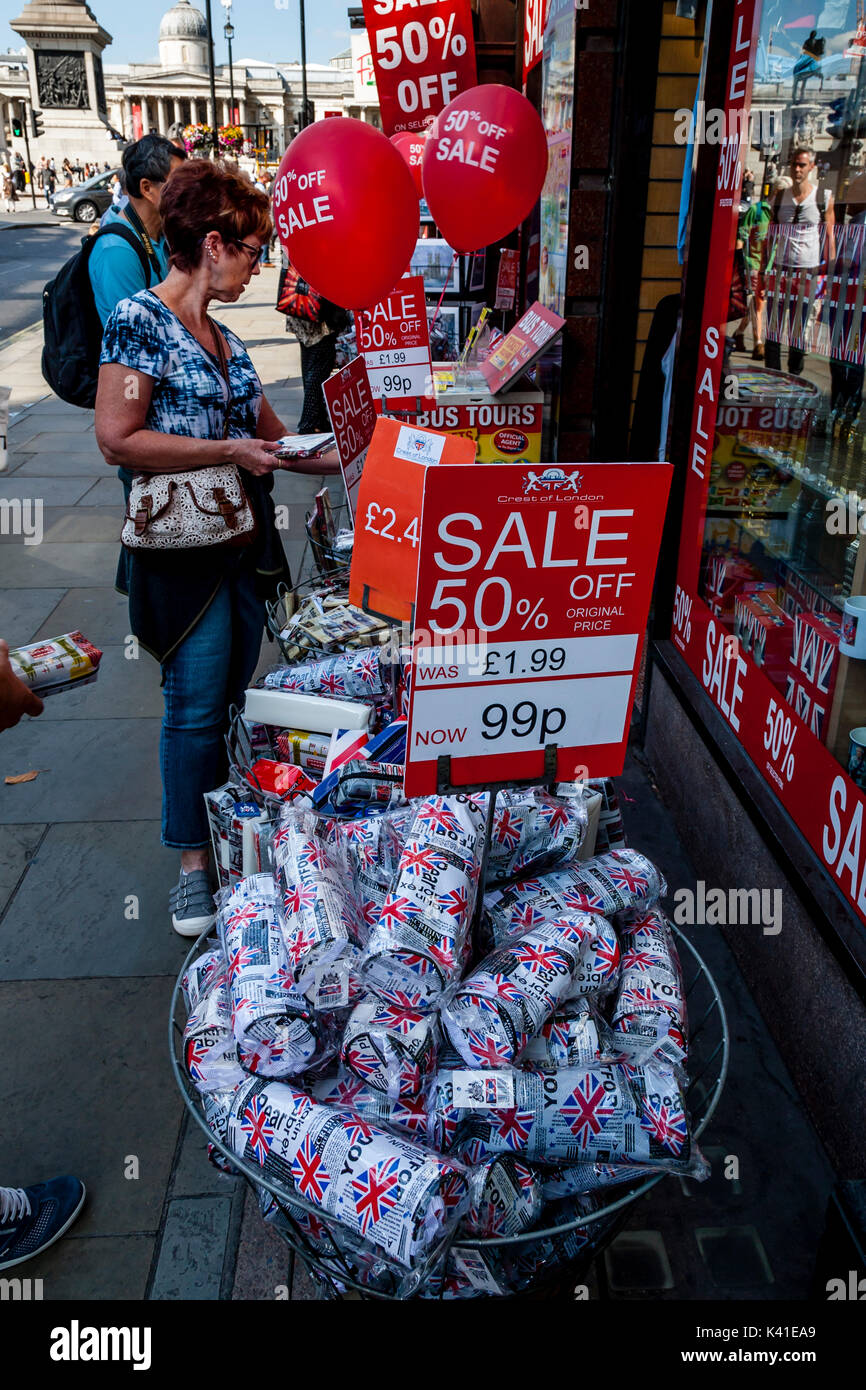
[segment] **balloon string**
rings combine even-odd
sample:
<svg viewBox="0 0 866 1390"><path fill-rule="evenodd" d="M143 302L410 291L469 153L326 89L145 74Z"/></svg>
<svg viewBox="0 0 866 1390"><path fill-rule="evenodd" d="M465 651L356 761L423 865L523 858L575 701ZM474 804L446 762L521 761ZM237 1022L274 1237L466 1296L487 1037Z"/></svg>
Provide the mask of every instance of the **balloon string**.
<svg viewBox="0 0 866 1390"><path fill-rule="evenodd" d="M430 325L430 329L434 328L438 319L444 297L448 289L452 274L460 253L455 250L452 262L445 280L445 283L432 320Z"/></svg>

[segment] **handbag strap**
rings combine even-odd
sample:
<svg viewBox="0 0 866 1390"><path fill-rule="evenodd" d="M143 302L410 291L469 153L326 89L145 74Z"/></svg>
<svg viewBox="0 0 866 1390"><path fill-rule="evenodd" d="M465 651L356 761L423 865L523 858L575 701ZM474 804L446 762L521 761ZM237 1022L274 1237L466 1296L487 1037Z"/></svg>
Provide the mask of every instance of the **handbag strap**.
<svg viewBox="0 0 866 1390"><path fill-rule="evenodd" d="M221 335L214 321L208 315L208 322L212 333L221 372L225 380L227 389L227 398L222 439L224 440L228 437L229 419L232 402L232 391L226 355Z"/></svg>

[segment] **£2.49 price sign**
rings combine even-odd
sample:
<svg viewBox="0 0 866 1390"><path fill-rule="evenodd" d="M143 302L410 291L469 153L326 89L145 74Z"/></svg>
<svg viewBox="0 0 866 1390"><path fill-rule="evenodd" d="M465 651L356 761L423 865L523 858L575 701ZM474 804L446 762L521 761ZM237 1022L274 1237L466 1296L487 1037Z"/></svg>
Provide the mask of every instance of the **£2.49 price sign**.
<svg viewBox="0 0 866 1390"><path fill-rule="evenodd" d="M378 410L387 402L388 409L408 411L419 409L418 399L430 406L435 403L431 355L423 276L406 277L390 295L371 309L355 312L355 320L358 349L365 359L372 395Z"/></svg>
<svg viewBox="0 0 866 1390"><path fill-rule="evenodd" d="M555 748L557 780L618 775L623 766L634 693L671 476L668 464L597 464L531 468L519 464L427 469L424 486L405 787L409 798L437 792L439 757L450 757L449 784L474 788L495 782L544 781L546 749Z"/></svg>
<svg viewBox="0 0 866 1390"><path fill-rule="evenodd" d="M476 85L477 77L470 0L362 0L366 25L370 38L383 128L386 134L426 129L438 113L458 94Z"/></svg>

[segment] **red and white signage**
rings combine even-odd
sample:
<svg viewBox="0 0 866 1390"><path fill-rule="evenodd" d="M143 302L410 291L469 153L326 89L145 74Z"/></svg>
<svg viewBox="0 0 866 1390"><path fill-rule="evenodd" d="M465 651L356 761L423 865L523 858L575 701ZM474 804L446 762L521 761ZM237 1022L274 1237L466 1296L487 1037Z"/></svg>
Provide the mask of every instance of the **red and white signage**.
<svg viewBox="0 0 866 1390"><path fill-rule="evenodd" d="M425 471L405 786L409 798L437 791L437 759L450 758L449 784L473 788L497 781L544 781L546 749L555 749L557 779L612 776L622 771L638 670L672 470L668 464L601 464L527 467L515 464Z"/></svg>
<svg viewBox="0 0 866 1390"><path fill-rule="evenodd" d="M352 518L356 512L357 496L364 464L375 426L377 416L366 366L363 357L358 356L324 383L323 390L334 435Z"/></svg>
<svg viewBox="0 0 866 1390"><path fill-rule="evenodd" d="M515 249L503 248L500 253L500 259L497 278L495 301L494 307L498 310L513 310L515 306L518 285L519 269L519 251Z"/></svg>
<svg viewBox="0 0 866 1390"><path fill-rule="evenodd" d="M435 117L455 96L477 85L477 75L470 0L363 0L364 17L371 44L383 129L388 136L397 132L427 129Z"/></svg>
<svg viewBox="0 0 866 1390"><path fill-rule="evenodd" d="M491 393L496 394L515 381L528 370L563 329L565 320L536 301L525 313L510 331L495 347L480 369Z"/></svg>
<svg viewBox="0 0 866 1390"><path fill-rule="evenodd" d="M525 86L528 73L542 59L544 33L549 0L526 0L524 22L523 65L523 82Z"/></svg>
<svg viewBox="0 0 866 1390"><path fill-rule="evenodd" d="M385 299L369 310L355 311L355 322L358 348L364 357L377 410L382 410L385 401L389 410L417 410L419 398L430 406L435 403L433 387L432 364L423 276L412 276L401 280L398 287Z"/></svg>

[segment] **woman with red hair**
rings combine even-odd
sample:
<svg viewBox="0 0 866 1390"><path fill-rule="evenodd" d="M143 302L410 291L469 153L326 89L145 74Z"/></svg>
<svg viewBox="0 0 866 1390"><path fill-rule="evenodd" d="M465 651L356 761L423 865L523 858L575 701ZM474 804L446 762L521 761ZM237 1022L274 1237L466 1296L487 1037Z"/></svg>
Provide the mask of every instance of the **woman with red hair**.
<svg viewBox="0 0 866 1390"><path fill-rule="evenodd" d="M131 631L162 666L165 707L160 748L163 792L162 843L181 852L181 875L171 901L173 927L182 935L197 935L214 920L208 870L209 835L203 795L225 779L224 737L230 705L240 702L257 665L265 617L264 602L289 575L275 523L272 492L277 440L287 432L265 397L255 368L240 338L207 314L210 302L234 303L260 268L260 254L273 232L268 197L232 166L203 159L187 161L168 178L160 201L163 227L171 252L169 274L161 284L120 302L106 323L96 405L96 436L107 463L141 474L179 473L225 463L238 465L256 522L255 532L246 545L210 544L189 549L128 551ZM292 464L297 472L337 471L316 460Z"/></svg>

